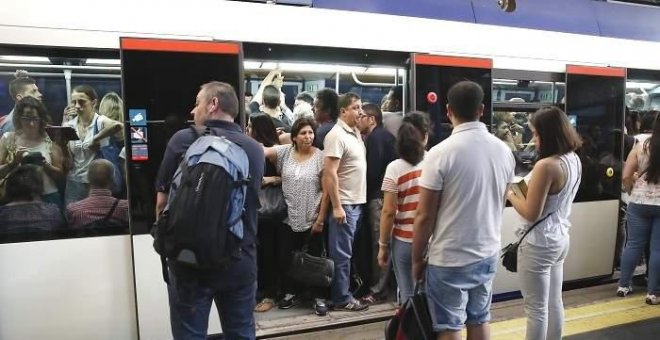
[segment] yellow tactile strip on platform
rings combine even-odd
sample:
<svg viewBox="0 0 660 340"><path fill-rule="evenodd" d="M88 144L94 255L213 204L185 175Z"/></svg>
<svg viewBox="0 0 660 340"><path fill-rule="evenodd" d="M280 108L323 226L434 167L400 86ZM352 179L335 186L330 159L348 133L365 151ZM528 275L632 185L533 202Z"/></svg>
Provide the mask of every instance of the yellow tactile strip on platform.
<svg viewBox="0 0 660 340"><path fill-rule="evenodd" d="M642 296L632 296L634 297L623 298L601 303L572 308L566 310L565 315L564 336L579 334L615 326L656 318L660 318L660 305L653 306L645 304ZM491 339L524 339L526 318L518 318L510 320L498 322L491 324Z"/></svg>

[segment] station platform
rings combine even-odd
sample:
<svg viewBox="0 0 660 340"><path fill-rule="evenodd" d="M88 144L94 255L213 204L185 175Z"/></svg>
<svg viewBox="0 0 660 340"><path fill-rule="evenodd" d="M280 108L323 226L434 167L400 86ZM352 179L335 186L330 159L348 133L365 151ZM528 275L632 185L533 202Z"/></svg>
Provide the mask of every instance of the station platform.
<svg viewBox="0 0 660 340"><path fill-rule="evenodd" d="M573 290L564 292L565 315L564 338L572 340L615 339L660 339L660 306L645 305L645 289L640 287L632 294L625 298L616 297L616 284L612 283L586 288ZM257 322L259 328L257 334L260 339L321 340L372 340L383 339L384 334L385 319L392 315L396 307L394 303L386 303L369 307L369 311L356 313L342 312L331 312L325 317L317 317L308 306L300 306L289 311L290 316L284 317L280 315L281 311L272 311L279 314L277 318L267 318L270 312L259 315ZM525 329L525 319L521 299L494 303L492 307L491 339L524 339ZM301 333L305 328L316 328L317 331Z"/></svg>

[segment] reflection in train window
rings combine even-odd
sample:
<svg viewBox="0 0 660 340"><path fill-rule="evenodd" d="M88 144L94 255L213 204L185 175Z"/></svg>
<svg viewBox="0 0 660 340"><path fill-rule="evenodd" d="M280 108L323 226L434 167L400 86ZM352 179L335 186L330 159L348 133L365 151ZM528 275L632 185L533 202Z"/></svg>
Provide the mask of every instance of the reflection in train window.
<svg viewBox="0 0 660 340"><path fill-rule="evenodd" d="M121 152L123 136L122 124L98 115L100 100L111 90L121 99L119 67L115 64L88 64L84 51L74 58L48 57L49 51L43 51L43 56L0 55L0 118L0 243L92 236L128 234L128 215ZM77 199L66 202L65 197L72 192L78 192ZM70 128L62 127L63 120L68 120Z"/></svg>
<svg viewBox="0 0 660 340"><path fill-rule="evenodd" d="M524 177L529 174L536 159L535 147L532 141L532 132L529 124L529 120L532 114L541 107L551 105L561 106L565 95L566 87L565 83L560 81L525 80L496 78L493 82L493 105L494 111L492 117L491 132L505 143L511 150L516 161L516 176Z"/></svg>

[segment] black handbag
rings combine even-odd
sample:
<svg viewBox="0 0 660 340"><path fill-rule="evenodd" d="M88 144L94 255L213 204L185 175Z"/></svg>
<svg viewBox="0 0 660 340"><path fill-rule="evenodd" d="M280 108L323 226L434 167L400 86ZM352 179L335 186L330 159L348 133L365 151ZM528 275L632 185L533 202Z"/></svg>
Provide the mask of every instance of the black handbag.
<svg viewBox="0 0 660 340"><path fill-rule="evenodd" d="M321 256L314 256L308 253L309 238L303 247L302 250L294 252L292 261L288 275L295 280L309 287L329 287L332 283L334 275L334 263L332 259L327 257L326 254L325 245L323 245L323 250Z"/></svg>
<svg viewBox="0 0 660 340"><path fill-rule="evenodd" d="M433 325L428 306L426 294L421 289L421 283L417 283L412 297L407 300L398 310L396 314L386 323L385 332L385 340L435 340L435 333L433 330Z"/></svg>
<svg viewBox="0 0 660 340"><path fill-rule="evenodd" d="M269 185L261 188L259 191L259 196L260 206L258 213L259 218L264 219L283 219L287 214L287 205L284 198L281 185Z"/></svg>
<svg viewBox="0 0 660 340"><path fill-rule="evenodd" d="M531 230L543 221L549 217L553 213L551 213L536 222L530 227L527 230L520 239L516 242L509 244L501 250L502 254L501 257L503 266L510 272L517 272L517 254L519 245Z"/></svg>

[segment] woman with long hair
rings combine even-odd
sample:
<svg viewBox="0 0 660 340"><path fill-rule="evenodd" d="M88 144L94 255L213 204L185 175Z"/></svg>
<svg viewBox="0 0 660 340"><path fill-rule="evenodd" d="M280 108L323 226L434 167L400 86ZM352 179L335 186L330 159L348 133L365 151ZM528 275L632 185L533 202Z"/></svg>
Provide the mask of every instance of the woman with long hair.
<svg viewBox="0 0 660 340"><path fill-rule="evenodd" d="M532 227L528 235L522 240L518 249L518 269L527 320L526 340L561 339L563 326L564 314L562 295L563 265L569 249L570 240L569 233L571 207L581 179L581 162L575 152L581 145L581 140L563 111L555 107L545 107L534 113L529 121L538 158L532 170L526 195L521 197L513 190L508 190L507 198L523 220L522 226L517 231L517 235L521 236Z"/></svg>
<svg viewBox="0 0 660 340"><path fill-rule="evenodd" d="M391 162L386 169L382 185L383 197L383 206L380 224L378 262L381 267L387 268L391 256L396 279L400 292L400 301L404 302L414 294L414 282L412 276L412 253L413 223L419 197L418 181L421 176L421 163L425 155L425 148L429 137L430 123L428 116L422 112L409 112L403 119L397 135L396 148L400 158Z"/></svg>
<svg viewBox="0 0 660 340"><path fill-rule="evenodd" d="M279 293L279 287L282 274L278 265L277 254L280 241L279 232L283 220L259 215L258 222L258 286L263 296L262 300L255 306L255 312L267 312L275 306L275 300ZM276 129L273 120L268 116L264 114L251 115L248 123L247 134L265 147L271 147L279 145ZM270 186L282 186L282 180L276 167L271 163L267 161L265 164L264 174L262 182L262 190ZM287 308L291 307L294 301L292 301L291 306L284 306Z"/></svg>
<svg viewBox="0 0 660 340"><path fill-rule="evenodd" d="M647 264L649 276L646 299L646 303L654 305L660 303L660 279L659 275L660 267L660 122L660 115L657 114L651 135L637 135L639 141L630 153L626 161L623 176L623 190L630 193L627 211L627 239L621 260L621 275L617 291L618 296L624 297L632 292L631 281L636 266L647 243L650 242L650 258Z"/></svg>
<svg viewBox="0 0 660 340"><path fill-rule="evenodd" d="M42 184L41 199L46 202L55 204L62 210L62 199L57 186L57 182L63 179L63 158L62 149L50 139L46 131L46 126L50 123L50 118L42 102L32 97L25 97L17 103L12 119L15 131L5 133L0 139L0 178L4 178L14 169L23 164L33 164L41 167Z"/></svg>
<svg viewBox="0 0 660 340"><path fill-rule="evenodd" d="M283 301L295 301L295 296L303 287L296 283L287 275L292 259L293 252L301 250L308 241L312 253L321 253L322 249L311 249L324 241L322 235L316 236L314 240L319 242L309 242L311 236L322 232L328 205L328 196L324 195L321 184L323 165L323 154L321 150L313 146L316 125L313 119L308 117L299 119L294 122L291 132L292 145L282 145L264 149L266 157L275 166L282 175L282 188L285 201L287 205L287 214L280 232L279 257L280 267L283 274L282 281ZM315 313L320 316L326 315L327 307L324 300L320 298L322 292L314 291L317 296L314 303Z"/></svg>

